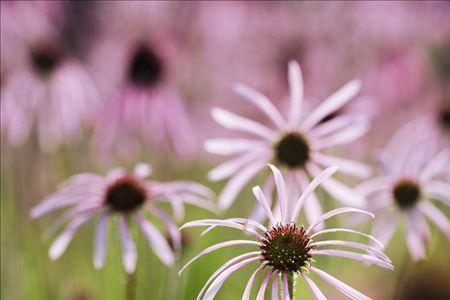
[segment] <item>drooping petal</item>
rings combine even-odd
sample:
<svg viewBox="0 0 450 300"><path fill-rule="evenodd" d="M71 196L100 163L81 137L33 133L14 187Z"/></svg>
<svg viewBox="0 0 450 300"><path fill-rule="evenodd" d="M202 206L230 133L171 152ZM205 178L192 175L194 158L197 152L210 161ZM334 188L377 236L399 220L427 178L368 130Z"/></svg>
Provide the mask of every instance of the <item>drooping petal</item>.
<svg viewBox="0 0 450 300"><path fill-rule="evenodd" d="M376 257L369 255L358 253L348 251L331 249L321 250L317 250L313 249L315 250L311 250L311 254L316 255L320 255L349 258L371 264L374 264L387 269L393 270L393 268L392 264L386 261Z"/></svg>
<svg viewBox="0 0 450 300"><path fill-rule="evenodd" d="M262 244L259 242L248 240L229 240L231 241L221 242L223 243L218 243L205 249L195 256L187 263L182 267L178 273L178 275L182 275L181 274L188 266L201 257L216 250L226 247L237 245L254 245L259 246Z"/></svg>
<svg viewBox="0 0 450 300"><path fill-rule="evenodd" d="M327 240L323 241L320 241L311 243L311 246L317 247L317 248L329 246L342 246L349 247L361 250L363 250L378 257L379 258L388 262L391 262L389 258L378 248L377 248L357 242L338 240Z"/></svg>
<svg viewBox="0 0 450 300"><path fill-rule="evenodd" d="M317 232L311 235L311 239L314 239L314 237L324 234L329 233L339 232L343 232L352 233L358 235L363 236L369 239L379 246L379 247L384 248L384 247L383 243L374 237L370 235L354 230L350 229L340 228L328 228L330 229L325 229Z"/></svg>
<svg viewBox="0 0 450 300"><path fill-rule="evenodd" d="M267 288L270 278L272 274L272 270L270 269L267 273L263 280L263 281L257 295L256 300L264 300L265 294L265 292Z"/></svg>
<svg viewBox="0 0 450 300"><path fill-rule="evenodd" d="M94 250L94 261L93 261L95 269L99 269L103 267L105 258L106 251L107 229L107 222L109 214L109 211L106 211L101 214L97 223L95 235Z"/></svg>
<svg viewBox="0 0 450 300"><path fill-rule="evenodd" d="M309 278L305 275L303 271L300 272L300 273L305 281L309 289L313 294L316 300L327 300L327 299L314 282Z"/></svg>
<svg viewBox="0 0 450 300"><path fill-rule="evenodd" d="M127 273L132 273L135 271L136 267L137 256L135 244L131 236L129 228L124 216L119 217L119 235L121 240L122 248L122 257L124 268Z"/></svg>
<svg viewBox="0 0 450 300"><path fill-rule="evenodd" d="M143 218L141 214L135 213L135 218L139 224L149 243L156 255L160 258L162 262L168 266L172 266L174 262L175 258L174 254L167 241L164 237L153 224L144 218Z"/></svg>
<svg viewBox="0 0 450 300"><path fill-rule="evenodd" d="M251 290L253 286L254 281L256 277L263 269L266 265L264 264L260 265L251 276L247 284L242 297L242 300L249 300L250 298Z"/></svg>
<svg viewBox="0 0 450 300"><path fill-rule="evenodd" d="M351 299L356 300L370 300L372 299L368 297L349 286L336 278L325 272L321 270L311 266L310 270L317 274L317 275L330 284L340 291L342 293Z"/></svg>
<svg viewBox="0 0 450 300"><path fill-rule="evenodd" d="M289 291L288 280L287 276L288 276L286 272L283 272L282 275L282 290L283 300L288 300L292 299L290 297Z"/></svg>
<svg viewBox="0 0 450 300"><path fill-rule="evenodd" d="M272 274L274 274L273 278L272 287L272 300L278 300L279 298L278 286L279 274L281 274L277 271L276 271Z"/></svg>
<svg viewBox="0 0 450 300"><path fill-rule="evenodd" d="M266 140L272 141L276 136L275 132L267 127L259 123L249 119L240 116L223 109L217 107L212 109L211 114L214 120L225 128L233 130L238 130L256 135Z"/></svg>
<svg viewBox="0 0 450 300"><path fill-rule="evenodd" d="M245 99L252 103L260 109L274 124L279 130L285 127L285 122L280 112L276 108L273 104L266 96L251 88L243 84L239 83L234 86L234 91L239 94Z"/></svg>
<svg viewBox="0 0 450 300"><path fill-rule="evenodd" d="M302 130L308 131L321 121L324 118L330 114L338 110L346 104L359 92L361 84L358 80L353 80L348 83L330 96L326 99L315 109L311 113L301 126Z"/></svg>
<svg viewBox="0 0 450 300"><path fill-rule="evenodd" d="M342 207L344 208L340 208L332 210L322 215L316 222L312 224L308 227L307 232L309 232L314 229L317 225L334 216L341 214L353 212L358 213L365 214L374 218L374 215L371 213L360 209L347 207Z"/></svg>

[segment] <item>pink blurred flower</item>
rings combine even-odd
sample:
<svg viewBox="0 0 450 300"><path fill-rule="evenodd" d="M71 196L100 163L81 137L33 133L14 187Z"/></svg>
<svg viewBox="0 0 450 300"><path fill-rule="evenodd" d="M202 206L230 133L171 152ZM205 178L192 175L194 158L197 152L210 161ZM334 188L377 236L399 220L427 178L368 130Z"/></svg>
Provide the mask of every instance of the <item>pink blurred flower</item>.
<svg viewBox="0 0 450 300"><path fill-rule="evenodd" d="M435 138L425 138L429 135L428 127L424 125L423 118L409 123L400 129L392 138L379 156L380 168L380 174L358 186L356 190L368 197L368 207L377 217L374 224L372 233L384 243L388 243L395 232L399 222L402 218L406 224L406 239L409 252L414 260L425 258L425 247L430 241L431 237L425 216L433 223L448 237L450 236L450 223L448 219L434 204L432 200L436 200L450 206L450 154L448 149L437 152Z"/></svg>
<svg viewBox="0 0 450 300"><path fill-rule="evenodd" d="M324 121L329 116L349 102L359 92L360 84L357 80L350 82L326 99L310 113L305 113L303 107L303 83L300 68L296 62L292 61L289 65L289 83L291 94L289 111L286 119L266 96L242 84L235 85L235 91L259 110L275 125L273 129L253 120L242 117L220 108L213 108L212 113L214 120L227 129L235 130L255 136L255 139L245 137L236 139L213 139L206 141L205 146L206 150L212 153L233 157L229 160L219 165L209 172L209 179L216 181L231 177L220 195L218 200L220 208L225 209L231 205L245 185L263 169L268 162L274 162L285 170L288 183L289 194L293 194L298 187L305 188L309 181L308 177L317 175L323 167L334 165L340 166L340 172L364 179L371 174L371 169L363 163L340 158L323 152L332 147L349 143L361 137L368 129L368 122L360 115L343 114L333 119ZM345 185L333 179L329 179L323 183L323 188L331 195L344 204L355 206L360 206L364 204L365 199ZM321 214L321 208L319 202L313 192L310 201L306 201L305 208L306 214L311 222ZM269 177L264 185L269 191L274 184ZM288 203L291 210L293 203Z"/></svg>
<svg viewBox="0 0 450 300"><path fill-rule="evenodd" d="M253 220L241 218L223 220L211 219L192 221L185 224L180 228L209 226L206 232L216 227L227 227L237 229L251 236L252 240L232 240L219 243L209 247L201 252L192 259L181 269L180 273L195 260L209 253L222 248L238 245L247 245L258 246L256 250L238 256L228 261L210 277L198 295L197 299L213 299L227 278L237 271L248 265L256 263L258 267L247 283L242 299L249 299L257 275L265 272L264 279L259 288L256 299L263 300L270 280L272 279L272 299L278 299L278 281L281 280L282 299L293 299L288 281L293 274L300 274L316 299L327 299L308 275L312 272L350 298L355 299L371 299L324 271L313 266L320 256L343 257L374 264L387 269L393 269L390 259L379 249L356 242L341 240L325 240L313 242L313 238L320 237L324 234L335 232L346 232L365 237L382 245L377 239L360 232L343 228L327 229L312 233L317 226L332 217L346 213L356 213L374 216L368 212L354 208L341 208L330 211L322 215L306 229L295 224L303 205L311 200L310 195L318 185L324 182L336 171L337 167L331 167L322 172L308 185L295 203L295 207L291 211L288 207L287 189L280 171L274 165L269 165L273 172L277 188L279 210L282 213L277 216L270 208L270 203L259 186L253 187L253 192L269 221L269 228ZM335 245L363 251L365 253L333 249Z"/></svg>
<svg viewBox="0 0 450 300"><path fill-rule="evenodd" d="M56 239L49 250L49 255L52 260L58 259L65 251L77 230L90 219L98 214L99 216L96 228L94 248L94 267L101 268L104 264L106 249L107 221L118 215L119 234L121 239L123 264L126 271L131 273L135 271L137 257L135 245L130 232L131 222L136 222L152 248L163 263L169 266L173 264L175 255L165 238L154 225L144 217L144 213L150 213L163 222L167 230L176 251L180 250L181 244L181 235L173 220L155 204L159 202L169 202L173 208L177 219L184 218L184 204L186 203L213 210L214 206L208 200L211 196L210 190L203 186L189 181L175 181L165 183L145 180L151 173L151 166L141 163L136 165L133 172L129 173L121 168L112 169L105 177L90 173L84 173L73 176L64 182L57 192L49 196L31 210L31 217L37 218L59 209L69 208L55 223L50 229L50 233L67 223L69 224Z"/></svg>
<svg viewBox="0 0 450 300"><path fill-rule="evenodd" d="M87 124L91 119L96 107L98 99L97 91L85 67L65 49L52 15L42 8L38 3L28 2L2 3L2 62L7 61L2 78L1 95L2 101L1 122L2 136L10 146L21 146L28 138L35 127L41 149L47 152L55 151L62 143L71 141L79 136L82 126Z"/></svg>
<svg viewBox="0 0 450 300"><path fill-rule="evenodd" d="M180 67L181 52L173 35L164 22L154 25L143 12L149 11L156 15L157 10L153 4L130 3L124 7L120 4L115 4L103 13L106 17L115 18L112 22L120 22L127 31L123 32L120 28L106 28L92 52L91 61L97 79L102 89L102 94L104 98L104 107L99 115L94 134L94 141L103 157L117 154L128 159L139 153L146 146L151 146L157 149L170 149L181 155L193 154L198 147L198 142L194 129L178 87L177 78ZM126 11L135 18L127 17ZM121 14L115 8L122 8ZM165 11L162 6L161 16ZM159 16L158 20L164 17ZM167 4L165 8L171 6Z"/></svg>

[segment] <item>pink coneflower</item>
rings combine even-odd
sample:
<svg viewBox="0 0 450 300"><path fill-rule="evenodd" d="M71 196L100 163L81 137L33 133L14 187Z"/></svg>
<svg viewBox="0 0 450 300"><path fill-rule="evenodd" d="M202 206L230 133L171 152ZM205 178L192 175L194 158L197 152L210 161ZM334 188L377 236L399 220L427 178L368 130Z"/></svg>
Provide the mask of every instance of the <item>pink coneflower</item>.
<svg viewBox="0 0 450 300"><path fill-rule="evenodd" d="M104 108L99 116L94 135L94 141L102 155L119 155L125 158L132 158L147 146L159 149L169 149L180 155L192 154L198 147L198 141L179 89L178 79L183 65L180 65L182 54L172 33L164 22L166 18L160 17L162 23L153 23L157 20L147 20L148 16L145 12L157 15L159 7L164 11L164 6L156 3L127 3L127 5L117 4L105 6L103 11L106 18L110 17L112 22L125 22L120 26L126 28L125 32L108 24L93 49L91 57L91 63L98 79L105 102ZM115 12L114 8L118 9L121 13ZM125 12L131 12L128 17Z"/></svg>
<svg viewBox="0 0 450 300"><path fill-rule="evenodd" d="M402 218L405 222L405 233L409 252L414 260L425 258L425 247L429 242L431 237L425 216L447 236L450 236L450 223L447 217L435 206L431 200L436 200L450 206L450 154L448 149L439 152L435 151L437 142L433 139L418 138L428 129L422 123L415 120L401 128L392 138L386 147L381 153L379 158L380 166L380 174L358 186L356 190L368 197L368 208L377 216L373 228L373 235L380 238L383 243L388 243L395 232L398 224Z"/></svg>
<svg viewBox="0 0 450 300"><path fill-rule="evenodd" d="M370 299L324 271L313 266L320 256L344 257L377 265L384 268L394 269L388 257L380 249L357 242L338 240L312 241L327 233L336 232L346 232L365 237L377 243L381 243L373 237L351 229L337 228L322 230L313 233L315 228L329 218L346 213L358 213L374 216L370 213L356 208L341 208L330 211L322 215L307 228L297 225L296 221L303 205L312 199L307 199L317 186L327 180L336 171L338 167L331 167L319 173L317 177L304 189L303 193L295 203L293 210L288 209L286 185L280 171L274 165L269 165L273 172L277 188L278 200L280 212L279 217L270 209L270 203L259 186L253 187L253 192L262 207L269 222L269 228L253 220L241 218L222 220L213 219L188 222L180 228L210 226L208 230L217 226L234 228L243 231L257 240L232 240L216 244L204 250L187 263L180 272L197 259L206 254L221 248L237 245L253 245L258 248L254 251L237 256L226 263L212 275L198 295L197 299L213 299L226 279L236 271L250 264L258 264L257 268L250 278L245 289L242 299L249 299L256 276L260 273L265 273L263 281L258 291L256 299L264 299L267 287L272 277L272 299L278 299L278 281L281 281L281 289L282 299L294 299L291 277L301 275L310 290L317 299L327 299L308 275L312 272L347 296L352 299ZM342 246L363 251L363 253L329 248L335 246Z"/></svg>
<svg viewBox="0 0 450 300"><path fill-rule="evenodd" d="M176 181L164 183L144 180L151 172L150 166L142 163L136 165L133 172L129 173L121 168L113 169L104 177L96 174L84 173L73 176L63 183L57 192L49 196L31 210L31 217L37 218L61 208L70 207L50 229L54 230L67 223L69 224L56 239L49 250L49 255L52 260L56 260L63 254L78 228L94 216L99 215L95 233L94 264L95 268L101 268L104 263L106 248L107 222L112 217L117 216L120 236L123 250L123 264L126 271L130 273L135 271L137 256L135 245L131 236L130 227L135 222L144 234L150 245L163 263L169 266L173 264L175 256L166 239L152 223L145 218L144 214L149 213L161 220L166 227L176 251L181 247L181 236L173 220L155 204L159 202L169 202L178 216L182 219L185 203L191 204L211 210L213 207L207 199L211 196L211 192L204 186L188 181Z"/></svg>
<svg viewBox="0 0 450 300"><path fill-rule="evenodd" d="M261 111L273 124L274 129L262 124L219 108L214 108L211 113L215 121L226 128L243 132L255 136L256 139L245 138L233 139L213 139L206 141L205 147L209 152L234 157L216 167L209 172L209 178L216 181L231 177L219 198L219 205L222 209L226 209L232 204L243 187L265 167L267 163L272 162L285 170L288 184L288 194L295 194L292 190L299 186L306 188L310 177L315 176L320 172L321 168L336 165L340 167L341 172L354 176L364 178L370 174L370 168L364 164L356 161L338 158L323 151L335 146L350 143L363 135L369 129L366 119L358 115L342 114L338 117L327 120L327 117L341 108L355 96L360 87L360 83L355 80L350 82L329 97L310 113L306 114L302 108L303 96L303 88L302 77L299 65L292 60L289 64L288 76L291 95L288 115L286 119L266 96L242 84L235 85L235 91ZM364 198L354 192L350 188L331 178L321 185L331 195L343 203L352 206L358 206L364 204ZM310 221L315 220L321 213L320 205L313 192L310 201L305 202L305 210ZM271 185L271 179L268 178L264 186ZM291 210L293 203L287 203Z"/></svg>
<svg viewBox="0 0 450 300"><path fill-rule="evenodd" d="M64 141L71 141L80 134L81 127L89 122L95 110L98 99L97 91L86 69L77 59L70 55L63 42L56 25L52 23L55 18L45 13L41 6L30 2L2 4L2 35L6 35L6 43L2 47L2 57L5 53L8 62L6 75L2 80L1 96L2 100L1 125L3 137L10 146L21 146L28 138L34 127L37 132L40 146L43 151L50 152L55 151Z"/></svg>

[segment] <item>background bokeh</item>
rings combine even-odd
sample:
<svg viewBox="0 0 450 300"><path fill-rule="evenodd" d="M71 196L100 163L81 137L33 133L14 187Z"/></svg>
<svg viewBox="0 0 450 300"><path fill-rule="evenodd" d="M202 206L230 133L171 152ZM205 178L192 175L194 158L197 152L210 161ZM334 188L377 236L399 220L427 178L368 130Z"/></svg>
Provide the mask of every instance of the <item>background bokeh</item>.
<svg viewBox="0 0 450 300"><path fill-rule="evenodd" d="M63 256L56 263L49 260L47 253L51 240L42 234L56 216L35 220L29 218L30 208L56 189L59 183L71 175L82 172L103 172L115 166L131 167L138 161L149 162L154 168L154 178L159 180L188 179L202 183L219 193L224 184L208 182L205 174L219 160L202 150L202 141L209 137L222 137L230 134L214 124L209 115L211 107L218 105L255 118L260 117L233 93L231 87L234 82L243 82L265 93L282 109L288 93L286 73L288 60L295 59L300 63L304 75L307 106L312 107L352 78L359 78L363 85L359 98L345 109L366 114L372 120L372 128L364 138L346 148L337 151L370 163L376 153L400 125L413 118L423 117L438 136L443 147L449 147L450 127L450 5L446 2L174 2L84 2L1 2L1 74L2 116L1 173L1 299L123 299L123 274L118 237L112 227L109 231L106 267L98 272L92 265L93 221L82 228ZM375 299L450 299L450 281L449 240L432 227L433 240L427 251L428 260L417 263L412 262L406 251L401 227L386 251L396 267L395 273L343 259L320 259L319 266ZM193 299L211 274L228 259L240 253L238 247L214 252L195 263L180 277L176 274L184 262L209 245L230 238L241 238L240 232L219 229L200 239L198 229L184 232L184 247L180 260L173 269L168 269L154 255L142 237L138 238L137 299ZM24 106L20 101L11 101L10 91L26 91L25 100L40 92L21 74L30 68L29 52L42 36L47 46L56 45L88 75L74 91L56 93L52 103L45 97L37 98L34 109L13 110L15 104ZM118 102L133 106L133 99L128 94L127 51L141 42L150 45L164 68L157 91L147 99L151 110L153 99L160 106L155 114L167 116L165 126L158 123L144 130L124 130L139 117L132 115L118 121L113 109ZM250 268L232 276L218 295L218 299L240 299L250 272ZM225 216L249 216L255 201L247 187ZM47 121L48 129L67 125L62 121L52 121L64 117L74 119L76 124L60 136L53 136L39 128L39 117ZM70 102L74 93L82 90L84 98L92 99L84 110L76 110ZM199 208L188 208L185 221L215 216ZM345 299L335 290L318 280L318 285L332 299ZM313 299L302 282L298 284L297 299ZM68 102L68 113L53 109L57 100ZM335 207L323 192L321 196L325 211ZM22 132L30 128L25 138L15 138L14 132ZM104 125L118 124L113 136ZM46 88L53 84L47 77L39 79ZM72 69L60 80L76 78ZM10 114L18 116L13 131ZM43 142L42 135L55 138ZM448 206L441 209L449 216ZM250 186L260 183L257 178Z"/></svg>

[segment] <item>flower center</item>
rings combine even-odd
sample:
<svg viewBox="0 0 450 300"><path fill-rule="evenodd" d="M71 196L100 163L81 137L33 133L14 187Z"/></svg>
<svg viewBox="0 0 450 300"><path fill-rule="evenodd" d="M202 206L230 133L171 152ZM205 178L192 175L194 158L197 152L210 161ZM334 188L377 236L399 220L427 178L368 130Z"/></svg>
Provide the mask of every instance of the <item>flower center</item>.
<svg viewBox="0 0 450 300"><path fill-rule="evenodd" d="M31 53L30 52L32 65L36 72L43 76L47 76L52 73L57 66L62 60L62 56L59 50L49 47L39 47L33 50L32 48Z"/></svg>
<svg viewBox="0 0 450 300"><path fill-rule="evenodd" d="M261 248L264 259L269 265L280 271L300 271L301 268L310 262L311 256L310 251L313 247L309 246L310 239L303 227L298 227L292 223L287 225L277 225L265 233L264 239L261 240L262 244Z"/></svg>
<svg viewBox="0 0 450 300"><path fill-rule="evenodd" d="M403 179L396 184L393 189L393 195L395 200L397 204L400 208L409 208L416 204L420 199L420 189L417 183L409 179Z"/></svg>
<svg viewBox="0 0 450 300"><path fill-rule="evenodd" d="M130 80L134 83L141 86L151 86L158 82L162 76L163 72L163 67L161 61L151 49L145 46L141 45L137 49L134 54L130 63L128 72Z"/></svg>
<svg viewBox="0 0 450 300"><path fill-rule="evenodd" d="M304 167L306 163L309 159L310 152L310 148L307 141L305 137L299 133L291 132L282 137L280 141L276 144L275 148L276 154L276 159L279 163L287 166L290 168L299 168Z"/></svg>
<svg viewBox="0 0 450 300"><path fill-rule="evenodd" d="M443 109L440 113L440 121L442 125L445 129L450 130L450 107Z"/></svg>
<svg viewBox="0 0 450 300"><path fill-rule="evenodd" d="M107 190L105 200L106 204L110 206L114 211L121 212L129 212L134 210L141 206L145 202L147 195L145 190L138 181L131 176L124 176L112 184Z"/></svg>

